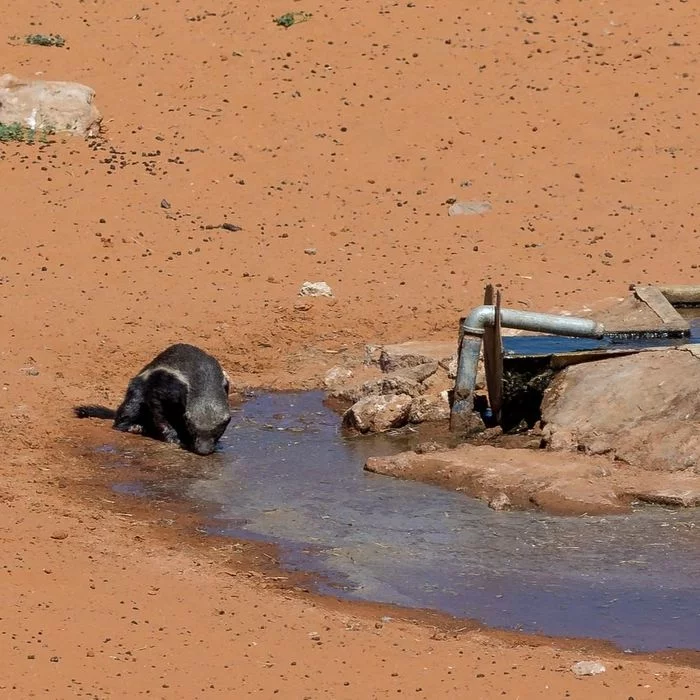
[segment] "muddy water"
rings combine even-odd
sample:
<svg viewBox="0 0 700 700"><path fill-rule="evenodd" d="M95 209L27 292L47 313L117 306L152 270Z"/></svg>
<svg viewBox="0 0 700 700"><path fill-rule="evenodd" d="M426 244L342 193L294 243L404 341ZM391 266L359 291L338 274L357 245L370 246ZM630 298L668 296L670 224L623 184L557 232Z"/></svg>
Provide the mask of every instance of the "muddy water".
<svg viewBox="0 0 700 700"><path fill-rule="evenodd" d="M338 416L323 405L321 392L258 394L238 408L218 454L208 463L206 478L180 479L170 486L209 513L206 531L233 537L271 541L280 544L285 567L323 574L319 590L346 597L440 610L457 616L476 618L491 626L566 636L584 636L609 640L630 649L700 648L700 512L646 507L629 516L560 518L532 512L498 513L472 498L436 487L365 473L362 468L367 456L406 450L416 435L346 438L340 433ZM170 487L160 479L152 484L127 482L114 485L117 490L149 496Z"/></svg>

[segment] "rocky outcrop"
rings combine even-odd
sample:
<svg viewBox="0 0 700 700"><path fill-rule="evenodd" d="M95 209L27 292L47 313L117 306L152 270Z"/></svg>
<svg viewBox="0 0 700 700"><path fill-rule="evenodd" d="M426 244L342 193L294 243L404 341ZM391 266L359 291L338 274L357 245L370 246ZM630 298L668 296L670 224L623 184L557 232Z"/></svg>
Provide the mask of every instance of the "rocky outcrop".
<svg viewBox="0 0 700 700"><path fill-rule="evenodd" d="M8 73L0 77L0 124L18 124L38 132L45 131L65 131L84 136L95 136L99 133L101 114L93 103L95 93L90 87L77 83L61 81L22 80Z"/></svg>
<svg viewBox="0 0 700 700"><path fill-rule="evenodd" d="M671 505L692 506L700 504L700 479L692 473L674 473L652 472L610 462L607 458L529 449L504 449L491 446L462 445L455 449L430 451L424 453L406 452L387 457L374 457L367 460L365 470L399 478L423 481L462 492L485 501L496 510L536 508L559 515L609 514L629 511L631 503L638 501Z"/></svg>
<svg viewBox="0 0 700 700"><path fill-rule="evenodd" d="M368 396L358 401L349 409L345 413L343 417L344 426L353 428L363 433L374 432L383 432L403 425L407 422L413 398L406 394Z"/></svg>
<svg viewBox="0 0 700 700"><path fill-rule="evenodd" d="M457 349L455 341L409 341L402 343L382 346L379 358L379 364L383 372L390 372L432 362L438 362L444 369L449 369L452 364L456 370Z"/></svg>
<svg viewBox="0 0 700 700"><path fill-rule="evenodd" d="M674 349L664 351L644 352L634 355L568 367L556 376L545 392L542 406L543 440L553 450L581 451L593 455L605 454L617 460L646 469L669 471L691 470L700 475L700 359L691 351Z"/></svg>
<svg viewBox="0 0 700 700"><path fill-rule="evenodd" d="M367 347L367 366L374 368L375 376L362 381L340 368L334 368L326 376L325 382L329 397L353 404L344 416L344 425L365 432L378 432L410 423L448 421L450 416L449 393L453 386L456 369L456 342L442 341L410 341L406 343ZM484 388L483 370L477 378L477 388ZM398 401L396 397L408 397L408 409L404 411L405 398ZM475 414L479 426L483 427L479 417ZM402 410L396 410L399 404Z"/></svg>
<svg viewBox="0 0 700 700"><path fill-rule="evenodd" d="M368 380L360 384L338 385L328 393L330 397L352 402L356 402L363 398L370 396L397 394L406 394L412 397L416 397L422 394L426 389L423 383L438 370L438 362L432 361L408 368L384 374L377 378Z"/></svg>

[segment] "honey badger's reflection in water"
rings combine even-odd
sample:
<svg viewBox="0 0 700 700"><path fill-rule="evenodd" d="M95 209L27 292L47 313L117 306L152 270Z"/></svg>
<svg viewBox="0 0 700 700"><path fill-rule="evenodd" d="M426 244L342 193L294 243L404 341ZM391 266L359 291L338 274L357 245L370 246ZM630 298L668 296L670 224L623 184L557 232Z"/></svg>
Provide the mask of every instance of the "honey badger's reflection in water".
<svg viewBox="0 0 700 700"><path fill-rule="evenodd" d="M230 381L218 361L212 356L195 346L187 344L175 344L163 351L141 370L129 383L124 400L116 411L102 406L84 405L75 407L74 412L78 418L92 417L114 419L113 427L119 431L137 433L178 445L199 455L208 455L214 451L231 418L228 396Z"/></svg>

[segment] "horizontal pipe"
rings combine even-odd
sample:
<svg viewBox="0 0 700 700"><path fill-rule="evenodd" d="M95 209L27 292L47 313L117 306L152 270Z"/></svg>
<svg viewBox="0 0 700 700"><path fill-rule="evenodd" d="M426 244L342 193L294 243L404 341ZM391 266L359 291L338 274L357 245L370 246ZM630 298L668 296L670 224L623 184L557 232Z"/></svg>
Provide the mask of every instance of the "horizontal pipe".
<svg viewBox="0 0 700 700"><path fill-rule="evenodd" d="M601 338L605 331L603 325L593 320L576 317L501 308L501 327L576 337L584 337ZM463 332L482 331L486 327L495 325L495 306L483 305L474 308L464 320L462 326Z"/></svg>

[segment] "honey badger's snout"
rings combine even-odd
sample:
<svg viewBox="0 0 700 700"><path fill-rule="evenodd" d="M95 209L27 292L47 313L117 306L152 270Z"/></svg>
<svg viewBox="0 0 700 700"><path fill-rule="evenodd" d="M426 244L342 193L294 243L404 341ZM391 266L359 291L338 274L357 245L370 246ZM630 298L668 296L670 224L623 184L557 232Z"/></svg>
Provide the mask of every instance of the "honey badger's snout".
<svg viewBox="0 0 700 700"><path fill-rule="evenodd" d="M142 369L129 383L124 400L116 411L97 406L81 406L74 408L77 417L114 417L114 428L121 431L139 433L178 445L199 455L212 454L230 421L231 415L228 401L229 379L215 358L193 345L177 344L167 348Z"/></svg>
<svg viewBox="0 0 700 700"><path fill-rule="evenodd" d="M230 411L227 400L225 405L208 405L202 414L191 410L184 416L187 427L187 435L192 437L192 442L189 448L198 455L208 455L215 451L216 446L226 429L231 419Z"/></svg>

